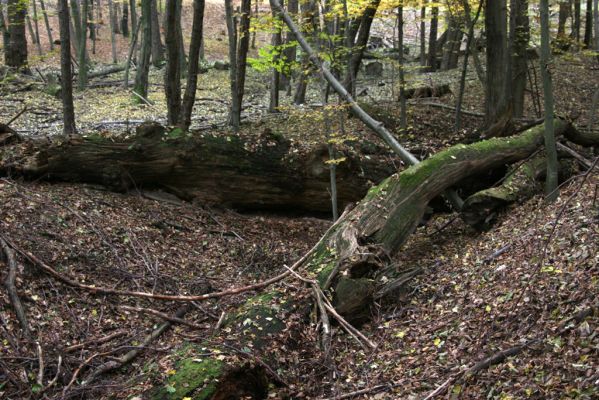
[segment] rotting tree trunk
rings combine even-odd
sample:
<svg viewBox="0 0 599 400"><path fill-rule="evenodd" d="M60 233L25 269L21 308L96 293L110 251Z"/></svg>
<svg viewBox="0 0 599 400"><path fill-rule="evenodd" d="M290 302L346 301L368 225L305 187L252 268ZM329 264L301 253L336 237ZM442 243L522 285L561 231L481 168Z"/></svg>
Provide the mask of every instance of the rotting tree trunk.
<svg viewBox="0 0 599 400"><path fill-rule="evenodd" d="M205 203L242 209L294 210L316 213L330 213L330 208L328 154L326 146L322 144L312 146L306 153L297 153L288 140L268 132L248 141L234 135L217 137L211 135L173 138L166 134L163 127L153 124L145 124L138 128L139 135L132 141L113 142L97 137L85 139L77 138L59 143L31 142L40 151L12 165L0 165L0 172L29 177L45 177L56 180L102 184L114 190L123 191L133 188L162 189L189 200L193 199ZM372 154L369 159L361 160L356 151L347 151L346 160L337 167L337 178L339 202L342 207L361 198L371 186L370 182L378 182L396 170L386 156Z"/></svg>
<svg viewBox="0 0 599 400"><path fill-rule="evenodd" d="M313 279L324 289L334 287L334 302L338 312L353 319L368 313L375 291L375 273L397 253L418 224L430 200L468 176L526 158L536 151L543 143L543 125L537 125L518 136L507 138L496 138L470 145L456 145L398 174L393 175L371 190L355 208L345 213L324 235L315 247L295 265L295 270L306 278ZM286 299L285 291L274 288L267 293L250 298L226 323L231 332L239 332L242 346L262 352L258 355L269 362L275 362L267 345L280 346L279 340L293 336L295 318L288 317L290 313L302 313L302 304ZM217 356L205 357L196 367L200 379L187 380L189 366L195 354L190 354L188 360L183 360L177 374L170 377L168 384L176 390L168 396L163 386L152 398L180 399L192 392L199 398L223 399L240 397L235 382L250 380L261 384L257 386L261 395L265 397L268 385L264 372L258 380L259 369L240 364L238 358ZM559 129L566 131L570 126L566 121L558 120Z"/></svg>

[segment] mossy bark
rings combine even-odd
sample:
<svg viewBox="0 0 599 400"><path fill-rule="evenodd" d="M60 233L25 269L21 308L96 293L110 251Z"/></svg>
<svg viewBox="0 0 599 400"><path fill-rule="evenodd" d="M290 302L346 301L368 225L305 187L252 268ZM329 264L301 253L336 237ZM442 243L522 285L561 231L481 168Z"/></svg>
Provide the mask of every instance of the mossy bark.
<svg viewBox="0 0 599 400"><path fill-rule="evenodd" d="M270 133L246 140L236 135L227 136L197 135L189 137L180 130L167 132L160 125L146 124L139 128L136 137L128 141L114 142L98 136L83 138L77 137L55 142L31 142L26 147L0 149L0 172L10 170L12 175L23 175L33 178L41 177L56 180L102 184L114 190L161 188L189 200L193 199L202 203L242 209L288 210L314 212L330 212L328 153L325 145L314 145L300 152L284 137ZM351 202L359 201L374 182L378 182L396 170L381 154L360 158L358 150L348 150L345 161L337 166L338 203L343 207Z"/></svg>
<svg viewBox="0 0 599 400"><path fill-rule="evenodd" d="M345 312L344 316L351 320L362 315L372 299L374 284L372 278L393 254L397 253L418 224L429 201L468 176L520 160L529 156L543 144L543 125L532 128L515 137L492 139L469 145L456 145L400 173L391 176L369 191L362 201L352 210L345 213L325 234L297 269L304 277L316 279L323 288L334 287L333 303ZM290 336L295 320L287 317L302 306L286 296L284 290L273 288L268 293L251 298L239 309L238 313L228 320L226 329L240 334L241 345L259 352L269 361L273 361L273 354L265 344ZM237 380L244 366L230 364L224 369L213 398L228 398L230 382L226 371L234 371ZM564 132L571 126L563 120L556 120L556 131ZM330 278L331 274L343 277L337 280ZM201 399L202 388L195 393Z"/></svg>

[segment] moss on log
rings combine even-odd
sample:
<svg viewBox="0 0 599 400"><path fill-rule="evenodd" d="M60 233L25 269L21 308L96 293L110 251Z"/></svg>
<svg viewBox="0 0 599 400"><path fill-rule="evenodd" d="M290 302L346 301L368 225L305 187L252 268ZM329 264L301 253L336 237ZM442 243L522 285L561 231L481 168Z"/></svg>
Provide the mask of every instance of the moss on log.
<svg viewBox="0 0 599 400"><path fill-rule="evenodd" d="M328 152L325 144L308 146L300 151L283 137L268 132L246 140L235 135L185 135L179 130L168 132L158 124L146 123L138 128L136 137L126 141L114 142L99 136L69 138L53 142L30 142L19 156L15 151L22 148L3 148L0 164L0 172L10 170L13 176L20 174L33 178L43 177L56 180L102 184L114 190L161 188L186 199L194 199L204 203L242 209L293 210L315 212L330 212ZM359 201L374 182L378 182L395 171L391 162L386 162L385 155L359 156L359 152L348 147L343 155L347 158L336 169L338 201L341 208L350 202Z"/></svg>
<svg viewBox="0 0 599 400"><path fill-rule="evenodd" d="M517 136L506 138L495 138L469 145L456 145L398 174L394 174L372 189L356 207L343 215L326 233L297 269L305 277L317 279L321 286L332 281L334 304L343 308L347 318L364 313L370 305L372 296L370 280L392 255L399 251L422 217L429 201L466 177L529 157L543 144L543 125L532 128ZM273 288L267 293L250 299L226 325L230 332L238 332L241 345L253 349L269 361L274 361L271 348L264 344L286 339L297 324L297 319L288 317L304 306L287 298L284 290ZM244 368L233 357L220 378L213 398L226 398L231 375L241 380ZM565 121L556 119L556 133L565 133L571 126ZM203 389L199 387L195 395L202 396ZM343 278L330 280L331 273Z"/></svg>

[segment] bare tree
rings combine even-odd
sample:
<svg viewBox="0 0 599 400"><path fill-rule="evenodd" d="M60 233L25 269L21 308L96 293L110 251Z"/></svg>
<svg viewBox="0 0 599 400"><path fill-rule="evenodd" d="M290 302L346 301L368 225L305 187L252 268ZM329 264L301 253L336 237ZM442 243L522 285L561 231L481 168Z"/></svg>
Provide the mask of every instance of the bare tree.
<svg viewBox="0 0 599 400"><path fill-rule="evenodd" d="M141 17L140 22L143 33L141 43L140 57L136 72L134 86L133 90L135 94L143 99L147 99L150 61L151 57L152 28L151 19L151 4L152 0L142 0L141 7Z"/></svg>
<svg viewBox="0 0 599 400"><path fill-rule="evenodd" d="M179 53L180 49L178 41L177 26L180 22L178 18L177 3L182 0L166 0L165 19L165 37L167 60L165 75L165 93L167 105L167 120L170 125L174 125L178 123L181 109L181 86L180 65L179 67L180 58Z"/></svg>
<svg viewBox="0 0 599 400"><path fill-rule="evenodd" d="M54 43L52 33L52 31L50 27L48 15L44 1L45 0L40 0L40 7L43 15L45 27L47 32L48 39L51 51L52 50L54 50Z"/></svg>

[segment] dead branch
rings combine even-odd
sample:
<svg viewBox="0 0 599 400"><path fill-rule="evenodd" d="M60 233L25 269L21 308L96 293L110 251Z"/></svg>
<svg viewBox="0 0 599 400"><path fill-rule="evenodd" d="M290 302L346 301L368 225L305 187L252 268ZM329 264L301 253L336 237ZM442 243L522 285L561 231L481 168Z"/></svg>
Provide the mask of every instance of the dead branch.
<svg viewBox="0 0 599 400"><path fill-rule="evenodd" d="M28 110L27 106L23 106L25 107L20 111L12 118L5 124L8 126L9 126Z"/></svg>
<svg viewBox="0 0 599 400"><path fill-rule="evenodd" d="M91 344L102 344L107 342L118 337L124 336L127 332L123 330L122 331L118 331L106 336L95 339L92 339L88 341L67 347L64 351L68 353L81 349Z"/></svg>
<svg viewBox="0 0 599 400"><path fill-rule="evenodd" d="M214 292L201 295L190 296L158 294L143 292L127 291L82 284L60 273L29 252L19 248L11 241L2 234L0 234L0 238L4 240L9 246L32 263L40 268L49 275L61 282L72 287L82 290L88 291L95 294L110 294L122 296L126 296L146 298L161 300L185 302L196 301L204 301L209 299L229 296L238 294L263 288L273 284L281 280L290 274L290 271L286 271L270 279L254 284L231 289L218 292ZM295 268L311 255L314 250L313 248L294 264L291 269Z"/></svg>
<svg viewBox="0 0 599 400"><path fill-rule="evenodd" d="M134 360L146 347L172 326L172 322L167 321L153 331L147 336L139 347L130 351L123 356L116 360L109 361L101 365L88 375L83 384L83 385L87 385L102 375L113 370L120 368ZM191 306L187 304L178 309L174 315L174 318L180 319L190 310Z"/></svg>
<svg viewBox="0 0 599 400"><path fill-rule="evenodd" d="M126 306L120 306L119 308L124 310L137 312L144 313L156 316L166 321L173 323L181 324L196 330L206 329L205 327L195 324L186 320L174 317L167 314L154 309L138 307Z"/></svg>
<svg viewBox="0 0 599 400"><path fill-rule="evenodd" d="M571 148L563 144L558 142L556 145L557 145L557 149L567 154L575 159L580 163L582 167L587 169L591 168L592 162Z"/></svg>
<svg viewBox="0 0 599 400"><path fill-rule="evenodd" d="M36 344L38 355L38 363L39 369L36 382L40 387L43 387L44 369L44 364L43 353L41 345L36 340Z"/></svg>
<svg viewBox="0 0 599 400"><path fill-rule="evenodd" d="M25 310L19 297L16 289L15 282L18 269L14 252L5 240L0 239L0 245L4 254L8 268L8 273L4 282L5 287L9 296L10 301L22 329L26 337L30 338L30 331L26 316Z"/></svg>
<svg viewBox="0 0 599 400"><path fill-rule="evenodd" d="M318 399L321 400L339 400L351 398L362 395L381 391L386 390L391 390L400 385L398 384L383 384L377 385L372 387L359 390L331 397Z"/></svg>

